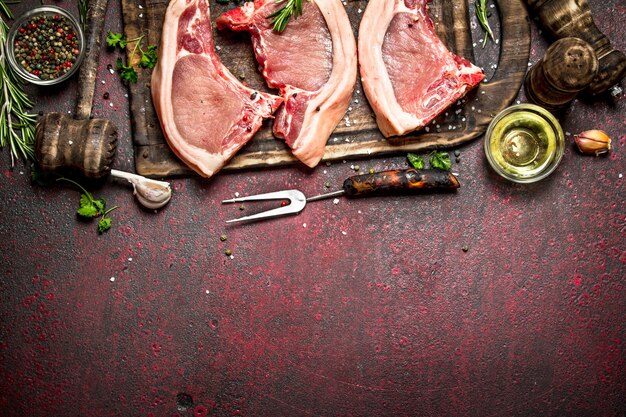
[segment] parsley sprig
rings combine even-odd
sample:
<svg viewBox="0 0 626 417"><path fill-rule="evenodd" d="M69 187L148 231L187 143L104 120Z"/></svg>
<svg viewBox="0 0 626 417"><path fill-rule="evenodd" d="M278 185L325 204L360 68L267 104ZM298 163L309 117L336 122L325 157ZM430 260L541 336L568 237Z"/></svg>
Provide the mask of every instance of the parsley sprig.
<svg viewBox="0 0 626 417"><path fill-rule="evenodd" d="M107 45L111 48L119 48L123 50L130 43L135 42L135 45L128 60L128 64L125 65L122 58L118 56L116 67L122 80L131 83L136 83L138 79L138 75L132 63L137 52L140 53L139 67L151 69L155 67L158 59L156 45L147 45L145 50L141 45L145 37L145 34L133 39L127 40L123 34L109 31L106 38Z"/></svg>
<svg viewBox="0 0 626 417"><path fill-rule="evenodd" d="M449 171L451 168L451 161L448 152L434 150L426 156L429 161L430 168L440 169L442 170ZM425 163L424 158L418 155L410 153L406 156L410 164L416 169L425 169Z"/></svg>
<svg viewBox="0 0 626 417"><path fill-rule="evenodd" d="M267 18L272 20L273 29L278 32L283 32L285 29L291 17L297 18L298 16L302 15L303 7L302 0L276 0L276 4L280 4L286 2L286 4L276 11L267 17Z"/></svg>
<svg viewBox="0 0 626 417"><path fill-rule="evenodd" d="M489 37L494 41L494 35L488 21L487 8L487 0L476 0L475 5L475 12L479 22L481 26L485 32L485 36L483 42L483 48L484 48Z"/></svg>
<svg viewBox="0 0 626 417"><path fill-rule="evenodd" d="M105 217L114 210L118 208L118 205L108 209L106 209L106 201L102 198L96 198L91 194L82 186L78 183L70 179L61 176L57 181L66 181L78 187L82 192L80 196L79 207L76 212L78 216L89 219L100 217L97 226L97 230L100 235L111 228L112 221L111 217Z"/></svg>

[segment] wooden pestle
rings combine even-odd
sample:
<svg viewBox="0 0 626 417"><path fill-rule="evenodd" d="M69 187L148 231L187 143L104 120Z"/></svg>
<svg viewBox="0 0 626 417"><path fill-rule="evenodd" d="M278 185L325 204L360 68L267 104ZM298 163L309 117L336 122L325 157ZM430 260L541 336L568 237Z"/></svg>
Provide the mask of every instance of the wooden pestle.
<svg viewBox="0 0 626 417"><path fill-rule="evenodd" d="M626 56L623 52L613 49L609 39L598 28L594 23L589 5L587 0L525 0L531 9L537 14L544 28L556 39L571 37L580 38L589 44L595 51L599 64L599 69L595 77L585 90L592 94L598 94L608 90L617 85L626 74Z"/></svg>
<svg viewBox="0 0 626 417"><path fill-rule="evenodd" d="M36 125L36 139L35 156L43 171L76 171L88 178L100 178L110 173L117 147L117 128L107 119L90 119L91 115L101 44L101 40L108 0L91 0L88 5L88 14L86 28L86 55L80 69L77 101L74 118L64 113L48 113Z"/></svg>
<svg viewBox="0 0 626 417"><path fill-rule="evenodd" d="M593 48L583 40L576 38L563 38L553 43L546 52L544 57L528 71L525 81L525 91L529 100L551 111L557 110L566 106L575 98L578 93L588 87L597 74L599 65Z"/></svg>

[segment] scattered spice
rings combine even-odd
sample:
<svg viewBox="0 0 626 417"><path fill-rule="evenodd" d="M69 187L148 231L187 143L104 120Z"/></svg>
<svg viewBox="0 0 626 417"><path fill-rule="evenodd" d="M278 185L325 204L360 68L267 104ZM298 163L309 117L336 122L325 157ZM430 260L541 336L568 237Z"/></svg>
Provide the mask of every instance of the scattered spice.
<svg viewBox="0 0 626 417"><path fill-rule="evenodd" d="M65 17L59 14L43 15L34 16L25 22L19 29L15 37L14 46L14 52L16 60L27 72L43 80L49 80L58 78L70 71L76 62L80 52L79 38L71 22Z"/></svg>
<svg viewBox="0 0 626 417"><path fill-rule="evenodd" d="M469 247L468 245L464 245L462 248L463 253L464 252L468 252L469 251Z"/></svg>
<svg viewBox="0 0 626 417"><path fill-rule="evenodd" d="M224 252L225 255L227 256L231 256L232 254L232 250L230 249L226 249Z"/></svg>
<svg viewBox="0 0 626 417"><path fill-rule="evenodd" d="M111 95L107 92L106 91L103 95L103 99L108 100L110 96Z"/></svg>
<svg viewBox="0 0 626 417"><path fill-rule="evenodd" d="M223 233L220 237L220 241L224 242L225 241L227 240L227 236L224 234Z"/></svg>

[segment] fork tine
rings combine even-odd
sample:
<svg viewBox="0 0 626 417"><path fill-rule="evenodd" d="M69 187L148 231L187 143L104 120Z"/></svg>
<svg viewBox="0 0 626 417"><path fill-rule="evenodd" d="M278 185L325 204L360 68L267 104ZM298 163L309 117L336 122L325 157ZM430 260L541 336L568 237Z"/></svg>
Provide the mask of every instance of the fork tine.
<svg viewBox="0 0 626 417"><path fill-rule="evenodd" d="M292 214L296 214L303 210L306 204L306 198L302 192L293 189L242 197L223 201L223 203L228 203L250 201L272 200L276 200L280 199L285 200L289 200L290 204L285 206L243 217L226 221L226 223L230 223L268 218Z"/></svg>
<svg viewBox="0 0 626 417"><path fill-rule="evenodd" d="M292 200L293 196L291 192L293 190L283 190L285 191L280 191L261 194L247 196L224 200L223 199L222 204L231 203L250 201L272 200L279 199L287 199Z"/></svg>
<svg viewBox="0 0 626 417"><path fill-rule="evenodd" d="M289 214L295 214L296 212L291 209L289 205L284 207L280 207L266 211L243 217L229 220L226 221L226 223L230 223L268 218L276 217Z"/></svg>

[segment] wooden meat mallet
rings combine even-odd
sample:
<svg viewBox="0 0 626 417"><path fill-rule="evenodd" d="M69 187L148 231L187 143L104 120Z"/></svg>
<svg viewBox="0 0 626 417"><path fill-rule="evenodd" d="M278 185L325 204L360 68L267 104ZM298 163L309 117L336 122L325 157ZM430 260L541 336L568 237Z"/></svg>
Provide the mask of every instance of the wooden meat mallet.
<svg viewBox="0 0 626 417"><path fill-rule="evenodd" d="M36 159L43 171L52 172L70 171L79 173L88 178L99 179L109 174L115 157L118 136L117 127L107 119L91 119L92 106L101 45L101 40L108 0L91 0L88 5L88 14L86 28L86 54L79 73L77 101L74 118L64 113L48 113L36 125L36 142L35 153Z"/></svg>

